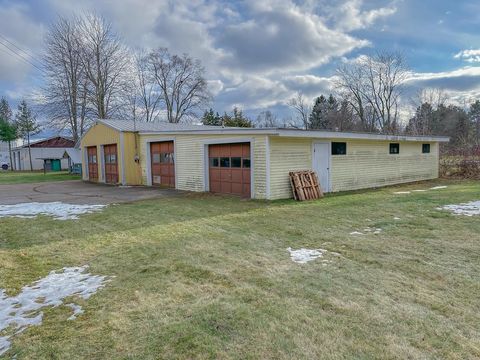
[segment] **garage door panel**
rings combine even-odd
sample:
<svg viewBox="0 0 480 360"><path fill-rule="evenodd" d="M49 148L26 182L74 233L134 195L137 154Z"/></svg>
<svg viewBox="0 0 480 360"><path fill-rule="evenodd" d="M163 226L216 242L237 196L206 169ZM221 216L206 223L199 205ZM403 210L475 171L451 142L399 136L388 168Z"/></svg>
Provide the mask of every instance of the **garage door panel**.
<svg viewBox="0 0 480 360"><path fill-rule="evenodd" d="M209 183L211 192L239 195L243 197L250 197L251 190L250 177L250 143L234 143L232 144L220 144L210 145L208 150L209 162Z"/></svg>
<svg viewBox="0 0 480 360"><path fill-rule="evenodd" d="M175 187L175 167L174 160L175 156L174 151L174 141L165 141L163 142L156 142L150 143L151 160L152 178L152 184L170 187Z"/></svg>
<svg viewBox="0 0 480 360"><path fill-rule="evenodd" d="M118 166L117 145L115 144L103 145L104 158L105 182L108 183L114 184L118 183Z"/></svg>

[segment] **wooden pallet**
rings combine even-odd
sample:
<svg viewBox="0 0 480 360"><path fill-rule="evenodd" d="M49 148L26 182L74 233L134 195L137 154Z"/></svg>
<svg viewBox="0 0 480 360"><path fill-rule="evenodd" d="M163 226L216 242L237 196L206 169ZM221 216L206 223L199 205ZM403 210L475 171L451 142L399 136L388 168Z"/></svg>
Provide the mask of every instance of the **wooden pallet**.
<svg viewBox="0 0 480 360"><path fill-rule="evenodd" d="M320 186L316 173L313 171L306 170L308 171L297 171L289 173L292 190L295 200L301 201L317 199L324 196Z"/></svg>

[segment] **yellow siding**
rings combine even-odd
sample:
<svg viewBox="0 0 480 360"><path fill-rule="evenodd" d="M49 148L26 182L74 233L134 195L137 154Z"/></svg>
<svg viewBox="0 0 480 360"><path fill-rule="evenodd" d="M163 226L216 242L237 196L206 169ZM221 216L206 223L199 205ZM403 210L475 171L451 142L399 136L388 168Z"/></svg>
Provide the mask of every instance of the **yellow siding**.
<svg viewBox="0 0 480 360"><path fill-rule="evenodd" d="M389 155L389 141L345 140L336 140L347 142L347 155L331 155L331 191L342 191L383 186L395 184L437 178L438 174L438 143L431 142L431 154L422 154L422 142L400 142L400 155ZM316 141L331 141L331 139L306 139L275 137L270 137L270 199L292 198L291 188L288 175L290 171L312 169L312 143Z"/></svg>
<svg viewBox="0 0 480 360"><path fill-rule="evenodd" d="M102 170L104 166L104 160L101 155L101 145L117 144L117 149L119 182L122 182L122 142L121 140L122 136L120 132L102 124L96 124L85 134L81 141L82 155L82 160L84 160L84 148L91 146L96 146L99 170L99 181L104 182L103 174ZM140 165L134 162L135 150L135 134L130 132L131 133L123 133L123 154L125 165L125 178L126 184L133 185L141 185L141 174ZM85 161L82 161L83 173L83 179L88 180Z"/></svg>
<svg viewBox="0 0 480 360"><path fill-rule="evenodd" d="M312 143L311 139L276 137L270 137L270 199L279 199L292 197L291 187L289 177L289 172L299 170L307 170L312 168Z"/></svg>
<svg viewBox="0 0 480 360"><path fill-rule="evenodd" d="M400 155L389 155L389 141L347 141L347 156L332 155L332 191L340 191L376 187L408 182L438 178L438 143L431 143L431 153L422 155L422 142L400 142Z"/></svg>
<svg viewBox="0 0 480 360"><path fill-rule="evenodd" d="M229 141L234 140L245 139L245 142L252 140L252 144L254 156L252 169L254 176L253 197L259 199L266 199L266 161L265 154L266 136L228 135L177 135L172 136L164 135L142 135L140 138L140 157L142 172L142 180L143 184L147 185L147 165L147 151L149 151L147 142L156 141L162 141L175 140L175 157L176 185L177 189L191 191L204 191L205 187L205 144L221 140Z"/></svg>

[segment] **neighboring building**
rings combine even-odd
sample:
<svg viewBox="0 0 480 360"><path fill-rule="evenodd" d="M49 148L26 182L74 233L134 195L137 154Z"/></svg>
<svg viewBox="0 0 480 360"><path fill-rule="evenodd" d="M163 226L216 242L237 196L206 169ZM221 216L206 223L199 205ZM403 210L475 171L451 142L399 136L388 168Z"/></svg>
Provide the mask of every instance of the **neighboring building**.
<svg viewBox="0 0 480 360"><path fill-rule="evenodd" d="M73 148L75 144L73 140L69 138L60 136L56 136L50 138L30 143L33 170L43 170L45 165L47 170L52 171L69 170L68 158L64 158L64 156L66 149ZM30 162L28 145L24 145L13 149L14 170L30 170Z"/></svg>
<svg viewBox="0 0 480 360"><path fill-rule="evenodd" d="M4 142L0 141L0 170L5 164L9 170L11 166L10 163L9 147L8 142ZM20 145L20 140L15 140L17 141L12 141L11 144L12 149Z"/></svg>
<svg viewBox="0 0 480 360"><path fill-rule="evenodd" d="M279 199L292 197L289 176L289 171L312 169L317 172L322 189L326 192L368 188L438 178L439 142L449 141L444 137L396 136L388 135L271 128L226 128L210 126L157 123L136 123L118 120L98 120L81 139L83 162L83 180L128 185L157 185L192 191L207 191L237 195L259 199Z"/></svg>

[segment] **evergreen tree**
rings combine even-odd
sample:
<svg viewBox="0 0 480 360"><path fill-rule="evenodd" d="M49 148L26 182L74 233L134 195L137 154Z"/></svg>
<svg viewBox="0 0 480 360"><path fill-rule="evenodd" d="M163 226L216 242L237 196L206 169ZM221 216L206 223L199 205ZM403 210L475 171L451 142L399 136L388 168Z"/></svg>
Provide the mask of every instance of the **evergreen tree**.
<svg viewBox="0 0 480 360"><path fill-rule="evenodd" d="M212 108L208 109L210 110L205 110L204 114L202 118L202 123L203 125L220 126L222 125L222 121L221 117L218 112L216 113L215 114Z"/></svg>
<svg viewBox="0 0 480 360"><path fill-rule="evenodd" d="M469 116L473 129L474 141L475 145L480 146L480 101L476 100L473 104L471 104L469 111Z"/></svg>
<svg viewBox="0 0 480 360"><path fill-rule="evenodd" d="M309 120L308 129L328 129L327 110L327 99L322 95L315 99L314 105L311 112L309 116Z"/></svg>
<svg viewBox="0 0 480 360"><path fill-rule="evenodd" d="M16 122L19 135L24 138L27 142L29 153L30 170L33 171L33 167L31 153L31 147L30 142L31 136L36 134L40 131L40 127L27 104L25 100L21 100L23 101L18 105L18 110L16 116Z"/></svg>
<svg viewBox="0 0 480 360"><path fill-rule="evenodd" d="M11 142L16 140L18 136L17 133L17 129L16 125L13 121L13 114L7 100L3 97L0 101L0 140L8 143L10 163L10 170L14 171L13 170L14 162L13 164L12 149Z"/></svg>

